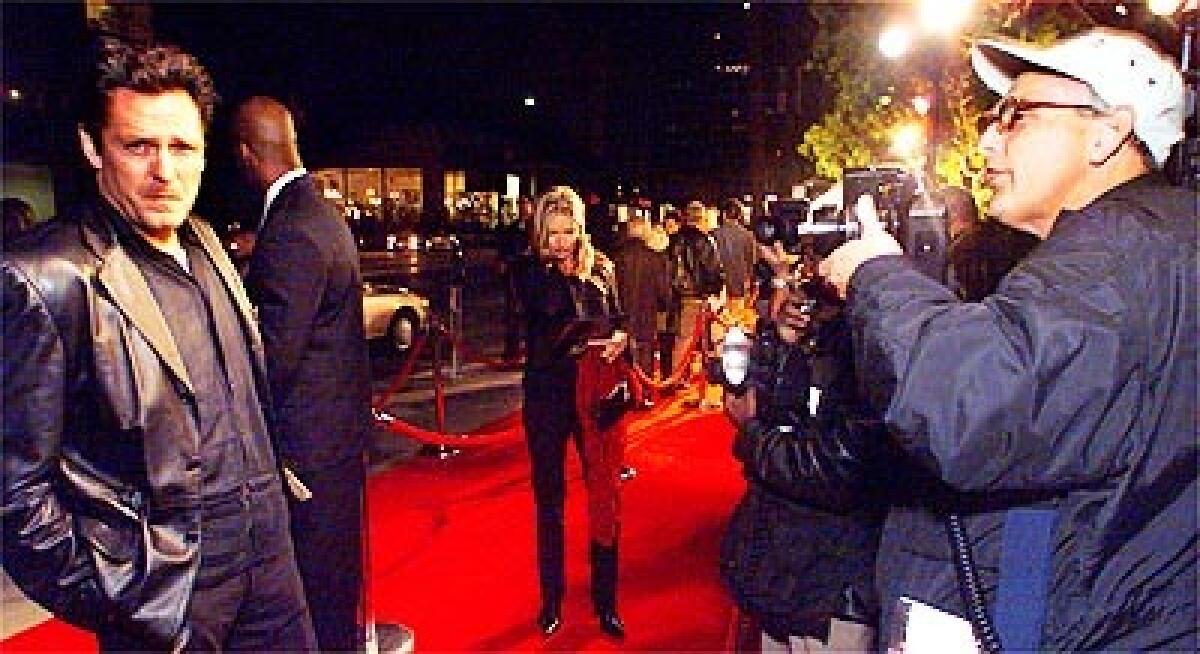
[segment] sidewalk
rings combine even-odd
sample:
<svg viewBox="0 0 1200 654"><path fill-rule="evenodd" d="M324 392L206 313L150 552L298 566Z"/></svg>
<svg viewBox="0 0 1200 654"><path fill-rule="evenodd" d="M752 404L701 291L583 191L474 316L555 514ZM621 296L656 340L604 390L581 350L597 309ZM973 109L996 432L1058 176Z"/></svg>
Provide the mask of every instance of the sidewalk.
<svg viewBox="0 0 1200 654"><path fill-rule="evenodd" d="M499 370L486 364L472 363L461 367L458 376L452 378L444 372L442 377L445 401L445 434L464 434L521 408L521 368ZM412 374L402 388L378 407L398 419L426 430L437 431L435 396L431 371L423 370ZM418 455L421 450L420 442L377 427L372 434L370 444L370 473L374 474ZM373 384L373 392L383 393L392 380L381 380Z"/></svg>

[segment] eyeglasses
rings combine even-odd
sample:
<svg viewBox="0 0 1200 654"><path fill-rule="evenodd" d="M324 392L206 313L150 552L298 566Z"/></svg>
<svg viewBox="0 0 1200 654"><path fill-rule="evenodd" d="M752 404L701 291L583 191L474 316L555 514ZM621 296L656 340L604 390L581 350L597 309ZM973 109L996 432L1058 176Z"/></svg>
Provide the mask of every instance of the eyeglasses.
<svg viewBox="0 0 1200 654"><path fill-rule="evenodd" d="M981 115L978 120L977 128L980 136L994 124L1000 134L1009 133L1028 111L1039 109L1062 109L1089 110L1096 114L1103 113L1103 109L1091 104L1073 104L1044 101L1026 100L1010 97L1005 97L991 110Z"/></svg>

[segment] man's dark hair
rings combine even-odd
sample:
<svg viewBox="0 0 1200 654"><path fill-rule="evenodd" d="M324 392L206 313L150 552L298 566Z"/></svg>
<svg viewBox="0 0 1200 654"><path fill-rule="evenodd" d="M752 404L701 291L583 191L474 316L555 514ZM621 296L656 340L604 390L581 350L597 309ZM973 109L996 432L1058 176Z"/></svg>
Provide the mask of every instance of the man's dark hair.
<svg viewBox="0 0 1200 654"><path fill-rule="evenodd" d="M743 214L743 205L740 200L733 198L728 198L722 202L719 217L720 222L724 223L729 220L736 222L741 222Z"/></svg>
<svg viewBox="0 0 1200 654"><path fill-rule="evenodd" d="M158 93L176 90L186 91L197 104L205 129L210 125L218 99L212 79L196 58L173 45L136 45L111 37L103 37L97 40L93 68L80 91L78 121L94 140L99 140L101 130L107 119L107 96L110 91L123 88L143 93Z"/></svg>

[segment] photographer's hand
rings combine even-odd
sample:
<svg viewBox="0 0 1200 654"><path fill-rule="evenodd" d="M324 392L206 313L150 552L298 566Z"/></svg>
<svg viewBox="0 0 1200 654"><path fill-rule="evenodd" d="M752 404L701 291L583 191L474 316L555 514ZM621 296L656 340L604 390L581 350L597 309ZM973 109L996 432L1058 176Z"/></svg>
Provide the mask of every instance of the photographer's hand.
<svg viewBox="0 0 1200 654"><path fill-rule="evenodd" d="M725 412L727 416L739 430L743 428L745 424L756 417L756 404L754 388L750 388L740 396L725 390L723 395Z"/></svg>
<svg viewBox="0 0 1200 654"><path fill-rule="evenodd" d="M883 227L879 220L873 198L870 194L863 194L856 203L855 210L860 226L861 234L860 238L849 241L836 249L820 263L819 271L837 290L840 296L845 298L850 280L857 268L867 261L880 256L902 254L902 250L899 244Z"/></svg>

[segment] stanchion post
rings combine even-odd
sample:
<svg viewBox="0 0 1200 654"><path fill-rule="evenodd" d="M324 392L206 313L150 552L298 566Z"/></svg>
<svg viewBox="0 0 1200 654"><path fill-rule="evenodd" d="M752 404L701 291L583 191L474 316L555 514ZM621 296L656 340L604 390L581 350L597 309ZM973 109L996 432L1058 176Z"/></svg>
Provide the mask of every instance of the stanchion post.
<svg viewBox="0 0 1200 654"><path fill-rule="evenodd" d="M456 380L460 373L460 346L463 336L463 317L462 296L463 286L455 284L450 286L449 309L449 325L451 341L449 377Z"/></svg>
<svg viewBox="0 0 1200 654"><path fill-rule="evenodd" d="M447 327L444 321L438 320L435 324L435 337L433 342L432 359L432 381L434 389L434 403L436 428L438 435L444 438L447 434L445 416L445 404L444 383L441 366L442 356L442 344L447 335ZM445 459L457 455L459 450L440 443L436 450L436 454L439 459Z"/></svg>

